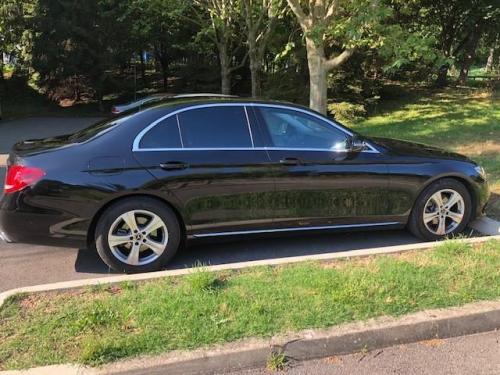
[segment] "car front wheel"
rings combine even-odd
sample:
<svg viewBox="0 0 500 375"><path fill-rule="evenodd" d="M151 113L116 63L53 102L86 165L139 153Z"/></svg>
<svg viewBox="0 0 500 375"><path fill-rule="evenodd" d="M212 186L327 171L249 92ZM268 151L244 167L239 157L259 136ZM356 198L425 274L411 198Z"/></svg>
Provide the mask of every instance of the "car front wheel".
<svg viewBox="0 0 500 375"><path fill-rule="evenodd" d="M409 221L408 226L411 232L418 237L428 240L435 240L447 237L451 237L463 231L469 222L472 214L472 203L470 194L465 186L457 180L451 179L442 179L432 184L423 191L417 200L412 211Z"/></svg>
<svg viewBox="0 0 500 375"><path fill-rule="evenodd" d="M103 214L97 224L95 240L98 253L102 259L108 266L117 271L129 273L147 272L160 270L175 254L179 246L180 240L180 230L178 221L173 211L163 203L154 199L144 197L139 198L132 198L120 201L108 208Z"/></svg>

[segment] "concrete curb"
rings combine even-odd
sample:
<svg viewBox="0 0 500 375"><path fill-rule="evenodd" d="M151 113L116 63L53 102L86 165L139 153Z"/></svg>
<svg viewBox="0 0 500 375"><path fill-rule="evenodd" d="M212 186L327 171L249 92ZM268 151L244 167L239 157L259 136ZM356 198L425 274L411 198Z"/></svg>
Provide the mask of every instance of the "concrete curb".
<svg viewBox="0 0 500 375"><path fill-rule="evenodd" d="M121 361L98 368L81 367L69 365L42 367L20 372L16 371L0 372L3 375L14 375L25 374L33 375L54 374L96 375L107 374L136 375L140 374L157 375L163 374L178 375L212 374L255 367L263 367L272 352L280 352L293 361L305 360L352 353L364 350L373 350L391 346L405 344L437 338L447 338L496 330L500 328L500 301L485 301L456 308L429 310L405 316L401 318L383 317L363 322L350 323L324 330L307 330L296 333L278 336L268 339L250 339L206 349L191 351L178 351L159 356L141 357L134 359Z"/></svg>
<svg viewBox="0 0 500 375"><path fill-rule="evenodd" d="M500 222L485 216L477 220L476 220L469 224L469 227L481 233L486 235L495 236L500 235Z"/></svg>
<svg viewBox="0 0 500 375"><path fill-rule="evenodd" d="M261 266L271 266L309 261L319 261L346 258L398 253L433 248L442 244L442 241L402 245L355 250L347 251L281 258L241 262L217 265L204 267L204 270L212 272L226 270L235 270L245 268ZM197 268L186 268L148 273L112 276L89 279L68 281L17 288L0 293L0 308L6 299L16 294L55 291L60 291L96 285L102 285L118 283L126 281L140 281L151 280L165 277L185 275L194 272ZM471 243L479 243L494 239L500 240L500 235L496 236L480 237L457 239L456 241Z"/></svg>

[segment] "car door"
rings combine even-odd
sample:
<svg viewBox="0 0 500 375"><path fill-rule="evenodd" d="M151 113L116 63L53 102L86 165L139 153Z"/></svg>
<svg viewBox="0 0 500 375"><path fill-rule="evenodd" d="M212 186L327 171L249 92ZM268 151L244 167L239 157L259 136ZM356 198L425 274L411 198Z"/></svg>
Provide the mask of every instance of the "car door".
<svg viewBox="0 0 500 375"><path fill-rule="evenodd" d="M275 212L275 227L306 227L347 225L360 226L387 221L389 198L387 192L389 181L388 169L385 163L385 156L369 145L362 152L349 152L346 147L352 135L347 130L312 112L293 107L273 105L255 105L254 109L260 125L260 130L268 151L275 172L276 189L273 200Z"/></svg>
<svg viewBox="0 0 500 375"><path fill-rule="evenodd" d="M135 144L135 157L159 180L159 188L167 194L173 194L180 203L189 233L200 236L244 230L254 230L271 225L273 218L273 211L268 201L274 191L274 182L267 152L261 148L255 149L256 142L261 142L252 129L253 114L248 112L244 105L232 103L196 105L173 112L144 134Z"/></svg>

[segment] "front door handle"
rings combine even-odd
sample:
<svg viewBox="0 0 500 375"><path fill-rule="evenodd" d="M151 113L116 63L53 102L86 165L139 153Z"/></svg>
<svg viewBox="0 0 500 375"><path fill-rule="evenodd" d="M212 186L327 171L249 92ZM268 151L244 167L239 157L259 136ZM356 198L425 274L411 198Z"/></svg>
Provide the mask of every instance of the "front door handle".
<svg viewBox="0 0 500 375"><path fill-rule="evenodd" d="M301 164L299 159L295 158L288 158L288 157L280 160L280 162L282 165L289 166L296 166Z"/></svg>
<svg viewBox="0 0 500 375"><path fill-rule="evenodd" d="M162 169L167 170L178 170L187 169L189 166L189 164L183 162L175 161L168 161L170 162L161 163L160 166Z"/></svg>

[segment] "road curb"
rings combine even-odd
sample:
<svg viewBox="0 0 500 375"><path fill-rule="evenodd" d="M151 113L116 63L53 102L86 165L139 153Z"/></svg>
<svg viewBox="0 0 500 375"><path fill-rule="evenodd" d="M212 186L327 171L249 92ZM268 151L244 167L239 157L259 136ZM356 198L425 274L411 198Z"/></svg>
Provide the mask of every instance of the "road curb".
<svg viewBox="0 0 500 375"><path fill-rule="evenodd" d="M500 235L500 222L485 216L477 220L476 220L469 224L469 228L470 227L475 230L486 235L494 236L496 235Z"/></svg>
<svg viewBox="0 0 500 375"><path fill-rule="evenodd" d="M136 375L140 374L157 375L163 374L178 375L212 374L258 367L264 367L271 353L281 352L292 361L299 361L353 353L361 351L367 351L432 339L441 339L491 331L500 329L500 300L496 301L486 301L470 304L457 308L428 310L408 315L401 318L383 317L361 322L351 323L324 330L305 330L300 332L277 336L267 339L250 339L206 349L191 351L177 351L159 356L150 356L120 361L98 368L81 367L69 365L42 367L21 372L16 371L0 372L3 375L25 375L60 374L97 375L105 374L116 375Z"/></svg>
<svg viewBox="0 0 500 375"><path fill-rule="evenodd" d="M441 245L443 241L429 242L355 250L299 256L232 263L202 267L206 271L213 272L227 270L235 270L246 268L261 266L271 266L309 261L322 261L346 258L399 253L411 251L429 249ZM80 280L75 280L17 288L0 293L0 308L9 297L17 294L68 290L90 286L112 284L128 281L143 281L156 279L166 277L186 275L193 272L198 268L186 268L182 269L168 270L156 272L137 274L112 276ZM468 243L479 243L495 239L500 240L500 235L492 236L457 239L457 241Z"/></svg>

